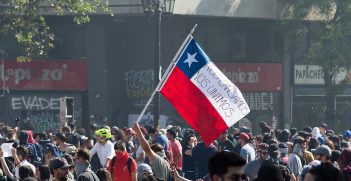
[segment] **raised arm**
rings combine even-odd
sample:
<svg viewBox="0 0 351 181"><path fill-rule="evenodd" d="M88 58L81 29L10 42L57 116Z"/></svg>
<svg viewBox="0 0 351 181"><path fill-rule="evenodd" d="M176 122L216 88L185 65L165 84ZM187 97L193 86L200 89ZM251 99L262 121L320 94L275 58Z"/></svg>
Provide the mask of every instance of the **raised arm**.
<svg viewBox="0 0 351 181"><path fill-rule="evenodd" d="M152 162L156 158L156 154L155 152L151 150L150 145L149 145L141 131L138 123L134 123L133 125L133 129L136 133L137 139L138 139L140 144L149 160Z"/></svg>
<svg viewBox="0 0 351 181"><path fill-rule="evenodd" d="M10 171L8 167L4 157L3 154L3 152L0 148L0 159L1 165L5 175L8 176L12 176L10 177L14 176Z"/></svg>

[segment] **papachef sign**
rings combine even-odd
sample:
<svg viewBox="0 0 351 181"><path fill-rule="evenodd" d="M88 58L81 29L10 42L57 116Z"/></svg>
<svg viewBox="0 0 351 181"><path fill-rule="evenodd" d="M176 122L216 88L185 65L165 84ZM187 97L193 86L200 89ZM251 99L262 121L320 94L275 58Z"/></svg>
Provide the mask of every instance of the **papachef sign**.
<svg viewBox="0 0 351 181"><path fill-rule="evenodd" d="M0 65L0 89L21 90L67 90L82 91L87 90L88 86L87 73L87 60L55 61L48 60L43 62L35 61L31 62L19 63L15 61L3 61Z"/></svg>

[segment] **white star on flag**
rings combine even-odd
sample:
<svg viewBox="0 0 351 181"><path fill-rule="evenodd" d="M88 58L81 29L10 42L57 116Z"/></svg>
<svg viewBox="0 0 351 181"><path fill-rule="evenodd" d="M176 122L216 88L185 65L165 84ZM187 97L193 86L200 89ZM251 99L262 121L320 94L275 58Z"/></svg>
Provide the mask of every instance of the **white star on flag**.
<svg viewBox="0 0 351 181"><path fill-rule="evenodd" d="M191 65L193 62L198 62L195 58L197 53L198 52L195 53L192 55L188 53L187 54L188 57L187 58L184 62L184 63L188 63L189 69Z"/></svg>

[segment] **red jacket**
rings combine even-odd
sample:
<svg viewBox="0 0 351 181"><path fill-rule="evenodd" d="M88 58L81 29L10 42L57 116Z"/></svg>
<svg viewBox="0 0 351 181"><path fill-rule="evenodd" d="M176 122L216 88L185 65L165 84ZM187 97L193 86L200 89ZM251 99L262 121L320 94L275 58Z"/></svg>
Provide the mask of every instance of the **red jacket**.
<svg viewBox="0 0 351 181"><path fill-rule="evenodd" d="M131 173L132 172L135 172L136 174L137 167L136 163L134 159L132 159L131 166L131 172L130 171L129 173L128 165L128 161L129 155L127 151L125 151L122 153L120 153L116 151L114 159L115 159L114 165L113 168L113 172L112 169L112 159L110 162L108 168L113 178L113 181L130 181L132 180Z"/></svg>

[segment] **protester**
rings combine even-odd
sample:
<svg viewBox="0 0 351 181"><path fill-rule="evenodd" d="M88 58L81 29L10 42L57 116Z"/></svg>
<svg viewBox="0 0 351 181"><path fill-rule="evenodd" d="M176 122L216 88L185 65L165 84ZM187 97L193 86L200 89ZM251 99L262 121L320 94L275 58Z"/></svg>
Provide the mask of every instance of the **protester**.
<svg viewBox="0 0 351 181"><path fill-rule="evenodd" d="M244 168L246 164L246 160L234 153L225 151L221 151L216 153L210 157L208 162L209 172L209 176L212 181L242 180L246 180L246 177L244 173Z"/></svg>
<svg viewBox="0 0 351 181"><path fill-rule="evenodd" d="M331 157L332 151L328 146L324 145L323 145L319 147L313 151L313 154L315 158L316 159L322 161L320 162L324 164L327 163L331 163L330 159Z"/></svg>
<svg viewBox="0 0 351 181"><path fill-rule="evenodd" d="M102 167L107 168L111 159L113 158L114 154L114 147L113 143L109 140L112 136L110 130L106 129L107 128L103 128L96 131L95 132L95 133L97 137L97 142L89 152L92 157L95 154L97 154L100 161L100 167Z"/></svg>
<svg viewBox="0 0 351 181"><path fill-rule="evenodd" d="M256 178L258 171L260 168L263 162L267 160L269 155L268 150L269 145L265 143L261 143L261 144L257 146L256 151L257 155L258 155L256 160L253 161L248 163L245 168L244 173L250 178Z"/></svg>
<svg viewBox="0 0 351 181"><path fill-rule="evenodd" d="M133 129L136 133L137 138L145 153L150 162L151 167L154 171L155 176L165 181L169 179L170 175L170 165L167 159L163 146L159 144L155 144L150 147L150 146L143 135L141 131L138 123L134 123L133 125Z"/></svg>
<svg viewBox="0 0 351 181"><path fill-rule="evenodd" d="M108 170L111 174L112 178L113 181L117 181L121 180L122 181L136 181L137 179L137 175L136 171L137 167L135 160L131 157L130 157L128 152L126 150L126 146L124 141L120 140L115 143L114 147L115 151L115 155L110 162L108 169Z"/></svg>
<svg viewBox="0 0 351 181"><path fill-rule="evenodd" d="M70 169L71 165L69 165L65 158L59 157L61 158L55 158L52 160L51 160L49 165L50 171L53 176L54 181L72 181L69 177L69 167Z"/></svg>
<svg viewBox="0 0 351 181"><path fill-rule="evenodd" d="M289 157L288 162L288 166L289 168L295 176L295 177L299 177L299 175L301 174L303 167L301 166L305 165L306 162L301 160L304 160L303 156L305 145L306 147L305 139L299 136L297 136L294 141L293 149L292 152Z"/></svg>
<svg viewBox="0 0 351 181"><path fill-rule="evenodd" d="M314 167L312 167L306 175L304 181L344 181L344 179L342 173L330 163L325 163L327 164L322 164L318 166Z"/></svg>
<svg viewBox="0 0 351 181"><path fill-rule="evenodd" d="M212 144L208 145L208 146L203 142L202 138L198 135L196 135L196 136L198 143L192 150L192 154L191 154L195 164L195 177L196 179L200 179L204 177L208 172L208 158L217 152L217 148Z"/></svg>
<svg viewBox="0 0 351 181"><path fill-rule="evenodd" d="M98 177L100 181L112 181L112 178L110 172L105 168L101 168L97 170L96 174Z"/></svg>
<svg viewBox="0 0 351 181"><path fill-rule="evenodd" d="M38 165L36 168L35 177L36 177L38 181L50 181L51 179L50 168L46 165Z"/></svg>
<svg viewBox="0 0 351 181"><path fill-rule="evenodd" d="M91 164L90 166L91 157L88 150L86 149L81 149L83 148L79 149L75 155L74 160L74 166L75 172L77 176L77 180L80 181L99 181L99 179L95 173L91 170Z"/></svg>
<svg viewBox="0 0 351 181"><path fill-rule="evenodd" d="M167 130L167 134L166 135L169 141L170 148L172 157L172 162L175 166L175 168L179 171L183 170L182 169L182 155L182 147L180 143L176 138L177 137L177 133L175 129L173 128L171 128Z"/></svg>
<svg viewBox="0 0 351 181"><path fill-rule="evenodd" d="M219 141L218 147L219 151L233 151L234 147L234 145L232 141L228 139L227 134L227 132L225 132L221 134L218 138L218 143Z"/></svg>
<svg viewBox="0 0 351 181"><path fill-rule="evenodd" d="M342 172L344 176L347 181L351 181L351 149L349 148L345 148L341 153L337 162L338 162L339 167Z"/></svg>
<svg viewBox="0 0 351 181"><path fill-rule="evenodd" d="M248 134L246 133L241 133L239 139L239 144L240 142L242 149L241 147L240 156L243 157L246 161L247 163L253 161L255 158L255 153L254 149L249 143L250 138Z"/></svg>
<svg viewBox="0 0 351 181"><path fill-rule="evenodd" d="M30 168L33 173L34 174L29 176L33 177L34 176L35 170L36 170L34 165L33 165L27 161L27 157L29 156L29 150L25 147L20 146L16 148L12 148L12 154L14 158L16 167L15 170L15 176L18 178L20 178L19 172L19 168L22 166L28 166L28 168Z"/></svg>

